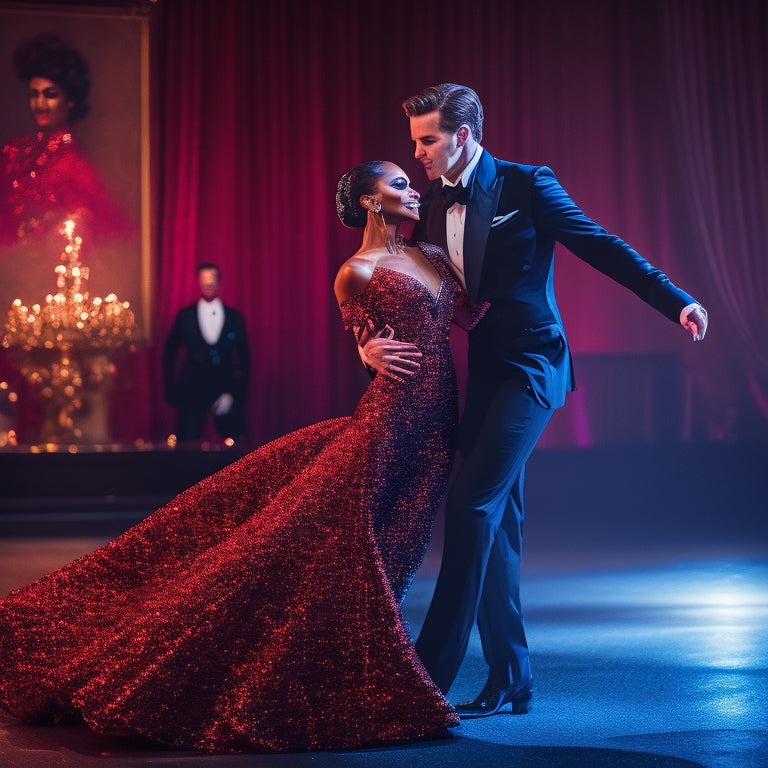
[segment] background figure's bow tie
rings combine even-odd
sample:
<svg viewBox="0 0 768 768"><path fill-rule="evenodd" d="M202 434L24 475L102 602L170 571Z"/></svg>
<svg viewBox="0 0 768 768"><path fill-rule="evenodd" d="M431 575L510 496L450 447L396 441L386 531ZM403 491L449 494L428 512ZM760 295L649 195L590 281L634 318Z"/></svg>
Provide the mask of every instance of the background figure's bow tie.
<svg viewBox="0 0 768 768"><path fill-rule="evenodd" d="M455 203L465 205L471 200L472 194L472 185L465 187L460 183L455 186L445 185L442 186L443 204L444 209L448 209Z"/></svg>

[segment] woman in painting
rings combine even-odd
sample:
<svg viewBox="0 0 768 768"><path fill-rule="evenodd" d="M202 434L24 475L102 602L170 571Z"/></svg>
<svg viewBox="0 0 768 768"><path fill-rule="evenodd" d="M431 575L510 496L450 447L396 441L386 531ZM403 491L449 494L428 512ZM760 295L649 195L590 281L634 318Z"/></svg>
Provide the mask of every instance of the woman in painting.
<svg viewBox="0 0 768 768"><path fill-rule="evenodd" d="M29 111L35 125L34 132L9 140L2 149L2 202L0 224L0 236L5 245L59 234L66 219L74 220L78 234L101 237L119 234L126 228L126 219L105 188L94 167L81 150L71 127L89 112L90 78L87 64L78 51L64 43L58 36L45 34L22 43L13 53L13 63L17 76L26 88Z"/></svg>

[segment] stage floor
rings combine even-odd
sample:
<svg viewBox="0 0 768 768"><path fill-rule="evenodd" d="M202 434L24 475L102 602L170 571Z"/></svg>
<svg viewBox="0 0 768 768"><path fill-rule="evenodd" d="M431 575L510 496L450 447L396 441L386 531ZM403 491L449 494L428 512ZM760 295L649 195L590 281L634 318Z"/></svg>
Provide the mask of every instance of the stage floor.
<svg viewBox="0 0 768 768"><path fill-rule="evenodd" d="M83 726L31 727L0 714L0 764L13 768L42 768L106 766L110 768L248 766L358 766L392 768L468 766L620 768L626 766L733 768L764 768L768 744L768 559L713 558L710 550L701 558L676 562L668 556L633 554L631 567L600 566L585 552L566 563L548 561L540 553L526 569L523 591L535 677L534 711L524 716L503 715L461 723L450 739L391 748L349 752L278 755L206 756L137 744L127 740L96 735ZM66 534L2 539L0 543L0 590L4 593L100 545L107 537L71 537ZM479 639L473 635L468 656L448 697L453 703L473 698L485 680ZM419 629L433 585L437 542L406 599L405 615L414 633Z"/></svg>
<svg viewBox="0 0 768 768"><path fill-rule="evenodd" d="M347 752L276 755L208 756L139 744L123 739L96 735L83 726L29 727L0 714L0 765L12 768L143 768L150 765L177 768L300 766L474 768L607 768L646 767L763 768L768 752L768 538L765 533L765 453L713 454L669 452L582 452L576 455L541 454L529 467L523 596L535 678L534 710L526 716L505 715L463 722L449 739L390 748ZM0 512L0 594L21 585L103 544L151 510L150 499L117 496L100 507L98 498L80 499L46 493L44 498L8 500ZM428 604L440 559L441 531L439 524L424 563L405 602L404 612L413 633L417 633ZM468 655L448 698L455 703L474 698L484 682L484 665L478 638L473 635Z"/></svg>

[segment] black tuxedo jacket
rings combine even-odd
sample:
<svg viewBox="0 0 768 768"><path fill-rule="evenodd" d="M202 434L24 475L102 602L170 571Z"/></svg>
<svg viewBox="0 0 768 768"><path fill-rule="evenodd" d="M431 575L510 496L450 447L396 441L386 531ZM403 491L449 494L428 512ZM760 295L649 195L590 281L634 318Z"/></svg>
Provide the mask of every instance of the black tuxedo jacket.
<svg viewBox="0 0 768 768"><path fill-rule="evenodd" d="M229 392L239 404L244 402L248 389L250 366L250 355L246 337L244 317L241 312L224 304L224 322L221 334L216 344L210 346L202 336L197 317L197 302L179 311L163 348L163 369L165 398L171 405L199 402L209 405L222 393ZM182 347L186 353L177 374L177 357Z"/></svg>
<svg viewBox="0 0 768 768"><path fill-rule="evenodd" d="M553 289L554 245L558 241L583 260L637 295L677 324L682 308L696 300L672 284L668 277L621 240L587 217L573 202L548 167L515 164L497 159L484 150L475 172L466 214L464 241L464 270L470 304L485 300L491 304L482 321L470 333L470 375L503 376L509 367L525 372L539 401L546 407L559 407L564 403L566 391L574 388L571 357ZM422 217L414 236L446 247L445 213L441 198L441 180L435 180L422 199ZM473 360L481 362L488 370L473 371ZM483 354L473 354L473 347Z"/></svg>

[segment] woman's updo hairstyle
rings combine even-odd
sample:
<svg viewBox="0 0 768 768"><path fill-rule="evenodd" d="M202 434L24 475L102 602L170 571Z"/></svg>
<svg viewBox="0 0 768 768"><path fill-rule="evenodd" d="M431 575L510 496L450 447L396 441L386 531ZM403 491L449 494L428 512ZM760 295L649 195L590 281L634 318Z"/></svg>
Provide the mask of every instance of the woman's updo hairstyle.
<svg viewBox="0 0 768 768"><path fill-rule="evenodd" d="M18 77L25 84L35 77L42 77L51 81L57 85L65 92L67 99L74 103L69 112L69 121L73 122L85 116L89 110L88 99L91 85L87 63L78 51L64 43L56 33L44 33L20 44L13 54L13 64Z"/></svg>
<svg viewBox="0 0 768 768"><path fill-rule="evenodd" d="M368 210L361 205L360 200L362 195L375 194L378 180L384 175L383 171L384 161L368 161L357 166L343 176L338 182L336 196L336 205L339 218L344 226L353 228L366 226Z"/></svg>

